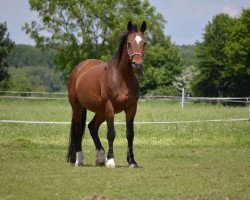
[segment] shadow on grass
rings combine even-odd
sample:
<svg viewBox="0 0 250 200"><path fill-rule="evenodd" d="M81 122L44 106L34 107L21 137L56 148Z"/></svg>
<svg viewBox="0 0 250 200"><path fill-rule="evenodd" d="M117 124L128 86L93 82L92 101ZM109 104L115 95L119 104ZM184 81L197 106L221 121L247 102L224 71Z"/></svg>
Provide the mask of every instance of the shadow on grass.
<svg viewBox="0 0 250 200"><path fill-rule="evenodd" d="M93 164L85 164L81 166L76 166L73 164L69 164L73 167L74 167L78 168L76 167L83 168L106 168L112 170L112 169L116 169L116 168L119 169L127 169L125 168L130 169L144 169L142 168L144 167L140 166L137 168L132 168L128 165L119 165L119 164L115 166L115 168L108 168L104 165L100 166Z"/></svg>

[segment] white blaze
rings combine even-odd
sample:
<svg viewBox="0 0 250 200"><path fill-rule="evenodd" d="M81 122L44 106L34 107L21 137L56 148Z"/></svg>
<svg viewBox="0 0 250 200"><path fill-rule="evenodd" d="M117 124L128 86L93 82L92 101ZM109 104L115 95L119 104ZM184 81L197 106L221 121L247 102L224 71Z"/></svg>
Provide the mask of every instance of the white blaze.
<svg viewBox="0 0 250 200"><path fill-rule="evenodd" d="M137 43L138 45L142 39L141 37L137 35L135 38L135 39Z"/></svg>

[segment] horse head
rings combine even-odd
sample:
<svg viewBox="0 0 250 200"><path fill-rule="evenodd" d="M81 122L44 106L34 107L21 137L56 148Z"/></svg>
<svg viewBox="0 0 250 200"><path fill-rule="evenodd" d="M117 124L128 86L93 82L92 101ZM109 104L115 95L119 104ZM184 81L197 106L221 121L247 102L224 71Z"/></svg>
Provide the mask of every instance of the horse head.
<svg viewBox="0 0 250 200"><path fill-rule="evenodd" d="M128 34L127 41L127 52L133 68L134 72L139 74L143 73L143 69L144 53L144 48L146 44L146 39L145 41L144 33L146 29L146 23L144 20L143 23L142 22L139 32L136 25L133 25L131 21L129 21L127 25Z"/></svg>

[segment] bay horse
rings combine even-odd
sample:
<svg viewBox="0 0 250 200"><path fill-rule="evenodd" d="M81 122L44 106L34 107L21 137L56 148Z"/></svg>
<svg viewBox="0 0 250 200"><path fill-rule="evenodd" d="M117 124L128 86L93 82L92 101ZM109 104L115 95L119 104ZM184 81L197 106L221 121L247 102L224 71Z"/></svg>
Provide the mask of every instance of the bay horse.
<svg viewBox="0 0 250 200"><path fill-rule="evenodd" d="M146 42L144 35L146 28L146 23L144 20L139 31L136 25L129 21L127 25L127 32L121 36L119 46L115 54L109 62L104 62L100 60L90 59L83 61L76 66L70 75L68 81L68 96L72 109L72 118L67 161L79 166L83 165L82 139L85 128L87 110L94 112L95 116L88 125L88 127L96 148L96 165L105 165L109 168L115 168L113 148L113 143L115 138L114 115L119 112L124 111L126 115L126 137L128 142L127 151L127 161L130 167L136 168L139 166L135 160L133 150L134 128L134 119L137 109L137 103L139 96L139 87L138 74L143 73L143 67L144 49ZM106 159L104 149L98 135L99 126L106 120L107 126L107 138L109 148Z"/></svg>

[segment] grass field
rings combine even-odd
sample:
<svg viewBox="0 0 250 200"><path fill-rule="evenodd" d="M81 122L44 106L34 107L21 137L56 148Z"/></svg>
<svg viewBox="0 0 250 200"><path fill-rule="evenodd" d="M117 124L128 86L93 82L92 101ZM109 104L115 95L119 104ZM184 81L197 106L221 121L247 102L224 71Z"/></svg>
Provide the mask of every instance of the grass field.
<svg viewBox="0 0 250 200"><path fill-rule="evenodd" d="M125 125L116 125L116 131L117 135L114 145L115 160L117 165L117 169L109 169L95 166L95 151L93 143L87 129L83 142L83 146L85 167L74 167L65 162L69 135L69 125L18 124L12 123L0 123L0 199L80 199L85 196L94 195L103 195L112 199L250 199L250 121L242 121L238 122L210 122L183 124L135 124L135 133L134 150L136 159L141 168L131 170L126 163L126 152ZM187 103L183 110L178 102L164 102L148 101L139 103L136 121L177 121L240 118L246 118L250 115L247 107L228 107L220 105L201 104ZM71 109L66 100L14 100L0 99L0 120L71 121ZM103 124L100 131L100 138L107 149L106 128ZM124 114L116 115L116 121L124 121ZM89 113L87 121L90 121L93 114Z"/></svg>

